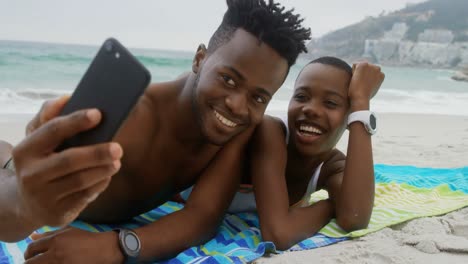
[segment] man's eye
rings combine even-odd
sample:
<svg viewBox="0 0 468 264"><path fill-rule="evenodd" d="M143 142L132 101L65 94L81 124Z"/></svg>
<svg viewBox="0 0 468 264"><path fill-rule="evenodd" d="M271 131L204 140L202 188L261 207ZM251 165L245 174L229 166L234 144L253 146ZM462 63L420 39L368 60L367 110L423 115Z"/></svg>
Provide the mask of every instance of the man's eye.
<svg viewBox="0 0 468 264"><path fill-rule="evenodd" d="M236 85L236 84L232 78L226 75L222 75L222 79L223 78L225 83L230 86L235 87Z"/></svg>
<svg viewBox="0 0 468 264"><path fill-rule="evenodd" d="M266 104L267 102L267 101L264 97L260 96L254 96L255 101L260 104Z"/></svg>

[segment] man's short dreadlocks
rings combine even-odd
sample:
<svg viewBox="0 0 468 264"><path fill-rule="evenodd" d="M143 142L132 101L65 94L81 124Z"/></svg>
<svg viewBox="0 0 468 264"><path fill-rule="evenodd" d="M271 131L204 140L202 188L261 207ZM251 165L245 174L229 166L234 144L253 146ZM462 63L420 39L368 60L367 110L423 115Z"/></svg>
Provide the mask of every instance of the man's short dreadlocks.
<svg viewBox="0 0 468 264"><path fill-rule="evenodd" d="M294 8L285 12L285 8L271 0L266 3L265 0L227 0L228 9L224 16L223 21L211 38L208 47L208 52L211 53L231 39L235 31L239 28L243 29L257 37L260 41L265 42L287 60L289 68L295 63L298 56L301 52L307 52L305 41L309 40L311 34L310 29L303 28L301 24L303 20L299 15L293 14Z"/></svg>

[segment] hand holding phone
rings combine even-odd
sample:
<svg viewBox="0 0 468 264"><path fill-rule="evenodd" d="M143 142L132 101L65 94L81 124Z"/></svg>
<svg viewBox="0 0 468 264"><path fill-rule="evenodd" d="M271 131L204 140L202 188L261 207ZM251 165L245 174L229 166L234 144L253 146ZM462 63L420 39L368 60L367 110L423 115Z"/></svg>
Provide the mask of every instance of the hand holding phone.
<svg viewBox="0 0 468 264"><path fill-rule="evenodd" d="M30 123L27 128L28 136L12 150L18 193L22 196L14 204L24 224L18 235L28 234L43 225L64 226L72 221L109 186L112 178L120 169L123 150L117 142L110 142L117 130L148 84L150 79L148 71L122 46L115 39L108 39L100 50L70 99L66 97L44 104L43 109ZM83 147L58 151L75 146ZM96 108L101 111L90 110Z"/></svg>
<svg viewBox="0 0 468 264"><path fill-rule="evenodd" d="M78 110L84 109L95 108L101 111L102 117L101 123L95 128L77 135L68 139L59 146L58 151L71 147L89 145L106 142L111 140L126 117L148 85L151 78L149 71L121 44L116 39L110 38L105 41L68 102L61 113L61 115L67 115Z"/></svg>

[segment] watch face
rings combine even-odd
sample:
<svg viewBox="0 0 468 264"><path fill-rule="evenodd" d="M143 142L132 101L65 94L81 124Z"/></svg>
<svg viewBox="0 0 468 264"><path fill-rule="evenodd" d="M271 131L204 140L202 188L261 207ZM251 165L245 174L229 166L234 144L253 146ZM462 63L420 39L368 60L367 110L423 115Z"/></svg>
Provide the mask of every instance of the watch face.
<svg viewBox="0 0 468 264"><path fill-rule="evenodd" d="M132 251L136 251L139 250L140 247L138 239L132 234L131 233L127 233L124 239L125 246L126 246L128 250Z"/></svg>
<svg viewBox="0 0 468 264"><path fill-rule="evenodd" d="M374 130L376 129L376 118L372 113L370 116L370 125L373 131Z"/></svg>

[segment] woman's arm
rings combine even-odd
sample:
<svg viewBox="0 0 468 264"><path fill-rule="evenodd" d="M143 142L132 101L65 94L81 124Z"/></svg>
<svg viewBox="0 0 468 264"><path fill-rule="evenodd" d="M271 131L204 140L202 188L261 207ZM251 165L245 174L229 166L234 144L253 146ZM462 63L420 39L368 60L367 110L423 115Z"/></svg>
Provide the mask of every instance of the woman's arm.
<svg viewBox="0 0 468 264"><path fill-rule="evenodd" d="M331 165L333 173L328 174L326 187L334 198L336 206L335 210L337 222L343 229L349 232L367 227L371 216L373 205L375 184L371 136L366 130L361 122L354 122L349 125L349 137L346 161L344 165L343 158L340 158L338 154ZM354 66L354 72L349 89L350 107L350 113L363 110L369 110L370 104L370 99L375 95L384 79L384 75L381 71L380 67L366 63L360 63Z"/></svg>
<svg viewBox="0 0 468 264"><path fill-rule="evenodd" d="M274 242L278 250L285 250L297 243L313 235L331 220L333 213L333 205L329 200L321 201L311 206L303 208L290 208L286 182L285 173L287 158L287 152L284 133L281 122L271 117L265 116L264 121L257 128L253 137L251 148L251 171L260 223L263 240Z"/></svg>

